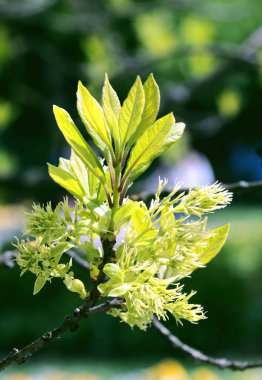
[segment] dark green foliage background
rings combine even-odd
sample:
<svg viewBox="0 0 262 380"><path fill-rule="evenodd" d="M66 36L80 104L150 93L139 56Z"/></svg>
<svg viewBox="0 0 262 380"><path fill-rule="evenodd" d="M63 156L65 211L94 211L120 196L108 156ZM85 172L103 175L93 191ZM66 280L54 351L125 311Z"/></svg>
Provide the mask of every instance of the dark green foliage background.
<svg viewBox="0 0 262 380"><path fill-rule="evenodd" d="M262 35L260 47L251 58L246 58L240 49L250 36L261 27L261 0L209 1L138 1L126 0L92 1L76 0L58 1L10 2L0 1L0 197L2 204L38 201L58 201L64 194L47 176L46 162L57 163L58 157L68 155L69 151L54 121L51 105L56 104L68 110L80 127L75 105L75 95L78 78L82 80L99 98L104 72L108 72L112 83L123 100L138 72L144 80L150 72L154 73L162 94L161 114L174 111L177 120L187 122L188 149L195 149L205 154L212 164L217 179L226 182L261 179L261 157L255 153L261 148L262 132L261 124L262 114ZM245 356L259 356L262 350L262 315L261 294L262 254L259 236L261 228L261 192L236 196L232 208L213 217L215 225L231 221L235 234L221 254L207 269L196 272L192 279L186 280L186 286L199 290L195 301L203 304L208 311L208 319L197 326L186 325L177 329L174 321L167 322L178 335L189 343L213 354L232 353ZM1 353L6 352L14 346L22 346L56 324L79 303L75 295L67 293L59 280L48 286L36 297L32 296L33 279L29 274L20 279L18 269L10 270L2 269L0 273L1 304L0 315ZM109 358L171 355L170 345L155 332L146 333L134 330L110 317L100 315L89 319L75 334L65 336L61 342L56 342L39 355L67 355ZM236 170L231 161L234 150L238 146L251 153Z"/></svg>

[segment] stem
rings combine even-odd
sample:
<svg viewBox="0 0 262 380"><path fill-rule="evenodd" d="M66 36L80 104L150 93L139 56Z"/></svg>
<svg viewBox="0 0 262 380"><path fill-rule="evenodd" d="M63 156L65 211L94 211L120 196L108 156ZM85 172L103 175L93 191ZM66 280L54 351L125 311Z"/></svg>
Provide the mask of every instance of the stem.
<svg viewBox="0 0 262 380"><path fill-rule="evenodd" d="M109 227L109 232L114 235L114 215L118 208L119 208L119 204L120 196L119 186L121 178L121 163L118 163L115 168L115 178L113 190L113 202L111 208L111 221Z"/></svg>
<svg viewBox="0 0 262 380"><path fill-rule="evenodd" d="M115 181L113 191L113 199L112 216L113 216L117 209L118 209L119 205L120 192L119 189L121 177L121 164L117 164L117 165L115 168Z"/></svg>
<svg viewBox="0 0 262 380"><path fill-rule="evenodd" d="M102 185L104 189L107 199L108 203L110 208L112 208L113 205L110 195L108 188L105 182L102 182Z"/></svg>
<svg viewBox="0 0 262 380"><path fill-rule="evenodd" d="M121 186L119 190L120 190L120 198L119 203L121 207L122 204L128 188L128 183L126 182L122 188L121 190Z"/></svg>
<svg viewBox="0 0 262 380"><path fill-rule="evenodd" d="M115 183L114 173L112 165L110 165L108 166L110 175L111 186L113 190Z"/></svg>

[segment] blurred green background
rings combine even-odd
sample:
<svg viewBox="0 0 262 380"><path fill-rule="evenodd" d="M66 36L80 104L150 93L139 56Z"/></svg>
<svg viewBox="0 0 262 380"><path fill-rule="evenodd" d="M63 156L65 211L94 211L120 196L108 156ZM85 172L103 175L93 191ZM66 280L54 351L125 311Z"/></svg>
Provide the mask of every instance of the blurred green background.
<svg viewBox="0 0 262 380"><path fill-rule="evenodd" d="M158 175L167 177L171 182L182 181L185 186L197 186L215 181L230 182L241 180L255 181L262 179L262 27L261 0L157 0L149 1L119 0L97 1L85 0L34 0L20 1L0 0L0 242L2 251L9 249L12 236L20 234L24 210L33 202L59 201L65 193L48 178L46 162L57 164L59 156L69 156L69 150L54 121L52 104L66 108L81 129L75 106L77 81L81 79L99 100L105 71L109 74L112 83L123 101L137 73L145 80L148 74L153 72L161 91L161 114L174 111L177 120L188 124L183 140L153 164L150 170L131 190L136 193L142 190L154 192ZM227 243L220 255L206 269L198 270L184 285L197 290L195 301L204 305L208 318L197 325L177 327L173 321L168 322L169 327L182 339L210 354L241 358L258 358L262 353L262 299L261 190L234 195L234 204L210 217L210 226L231 222L231 232ZM84 323L76 333L66 335L62 341L53 343L37 356L39 360L92 360L105 367L109 360L119 368L129 364L129 368L146 367L166 357L181 358L156 331L143 332L129 327L106 315L97 315ZM27 274L21 280L18 269L0 269L0 354L4 355L14 346L21 347L61 321L63 317L79 304L77 297L64 291L64 286L58 281L45 287L38 296L32 297L33 277ZM230 379L229 373L217 374L212 375ZM200 380L217 379L201 375ZM82 279L86 274L80 269Z"/></svg>

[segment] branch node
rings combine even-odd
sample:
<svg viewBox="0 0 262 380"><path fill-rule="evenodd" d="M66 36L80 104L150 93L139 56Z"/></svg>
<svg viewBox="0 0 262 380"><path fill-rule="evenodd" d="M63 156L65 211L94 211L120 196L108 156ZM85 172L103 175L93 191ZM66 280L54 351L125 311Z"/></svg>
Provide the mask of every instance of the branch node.
<svg viewBox="0 0 262 380"><path fill-rule="evenodd" d="M14 347L11 351L10 354L15 354L19 353L19 349L18 349Z"/></svg>
<svg viewBox="0 0 262 380"><path fill-rule="evenodd" d="M48 341L52 339L52 333L50 332L46 332L42 337L42 338L44 341Z"/></svg>
<svg viewBox="0 0 262 380"><path fill-rule="evenodd" d="M81 310L80 308L76 308L74 311L74 316L76 317L80 316L82 311Z"/></svg>

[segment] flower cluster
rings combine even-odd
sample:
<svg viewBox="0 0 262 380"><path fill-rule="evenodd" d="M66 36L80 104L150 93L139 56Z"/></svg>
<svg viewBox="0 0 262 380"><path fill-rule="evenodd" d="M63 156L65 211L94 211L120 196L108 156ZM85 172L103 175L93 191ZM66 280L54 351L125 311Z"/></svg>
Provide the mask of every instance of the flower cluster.
<svg viewBox="0 0 262 380"><path fill-rule="evenodd" d="M176 282L190 275L194 270L207 264L219 251L224 243L229 229L229 225L212 230L206 230L207 219L205 214L214 210L218 207L224 207L231 201L231 194L217 185L206 186L202 193L200 188L190 191L186 194L175 194L179 192L178 187L160 202L159 197L164 184L160 182L156 198L148 209L142 201L132 205L128 203L132 209L132 215L128 224L125 229L123 240L116 249L117 262L105 264L104 271L110 279L105 283L100 285L99 289L104 296L121 297L126 300L126 307L124 311L114 310L112 314L121 318L132 326L137 325L141 328L146 328L154 313L160 318L166 319L169 311L179 323L183 318L193 323L205 317L201 306L187 303L194 292L187 295L182 292L182 286ZM194 220L189 210L198 208L201 203L201 214L198 209L198 218ZM215 205L214 200L216 196L219 203ZM182 204L184 213L180 213Z"/></svg>

